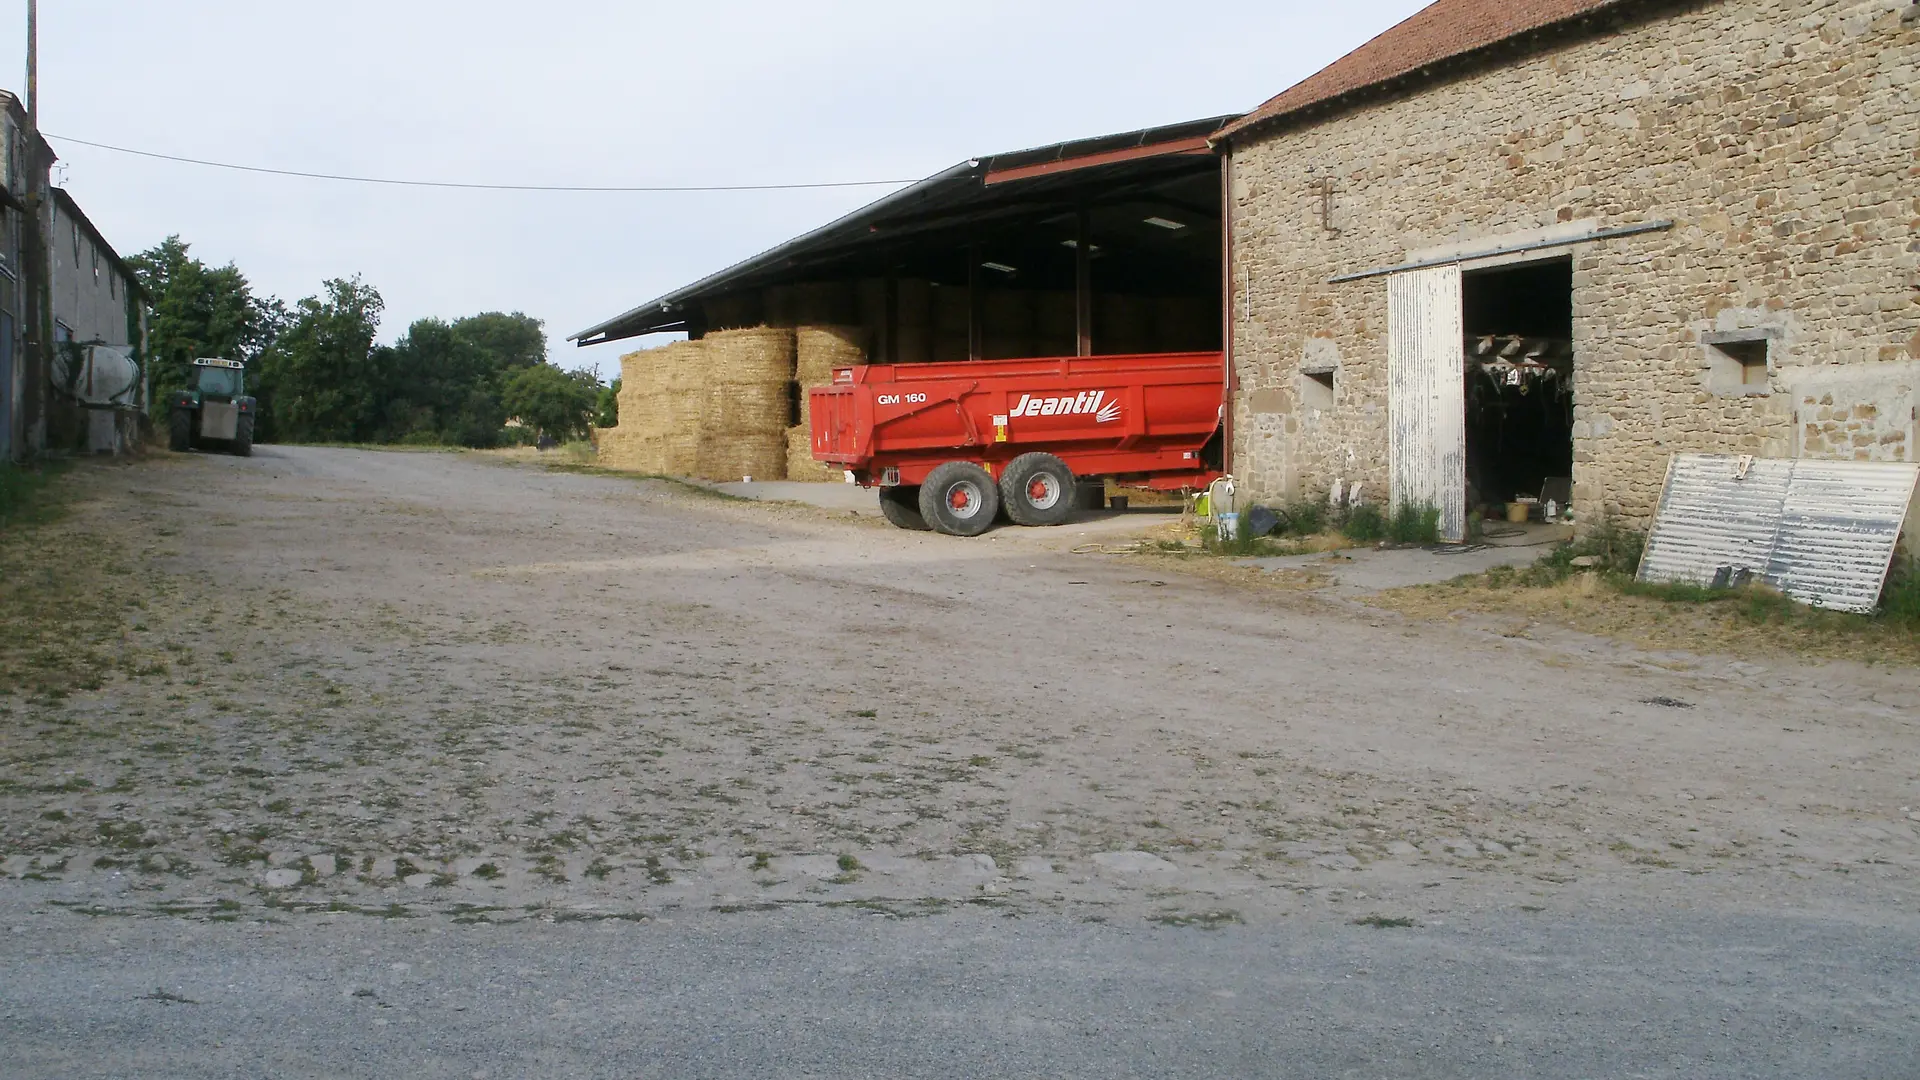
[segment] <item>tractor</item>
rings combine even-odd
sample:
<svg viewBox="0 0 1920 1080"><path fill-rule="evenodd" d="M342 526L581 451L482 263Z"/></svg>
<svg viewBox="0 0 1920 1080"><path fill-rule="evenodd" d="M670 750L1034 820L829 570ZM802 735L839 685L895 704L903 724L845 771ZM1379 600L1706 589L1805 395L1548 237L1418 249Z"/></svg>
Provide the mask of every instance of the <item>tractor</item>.
<svg viewBox="0 0 1920 1080"><path fill-rule="evenodd" d="M195 358L188 387L174 394L171 407L169 449L181 453L203 443L217 443L233 454L248 457L251 453L257 404L245 391L244 365L241 361L213 358Z"/></svg>

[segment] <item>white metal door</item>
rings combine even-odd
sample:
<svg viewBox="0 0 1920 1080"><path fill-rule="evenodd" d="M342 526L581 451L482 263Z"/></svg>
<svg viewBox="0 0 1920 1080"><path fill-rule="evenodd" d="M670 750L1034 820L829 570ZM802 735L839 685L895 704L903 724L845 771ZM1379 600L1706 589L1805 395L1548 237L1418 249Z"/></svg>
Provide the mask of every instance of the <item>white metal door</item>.
<svg viewBox="0 0 1920 1080"><path fill-rule="evenodd" d="M1464 422L1465 418L1462 284L1460 269L1453 265L1394 274L1388 278L1389 319L1388 396L1391 497L1394 506L1423 505L1439 509L1442 539L1458 542L1466 535Z"/></svg>

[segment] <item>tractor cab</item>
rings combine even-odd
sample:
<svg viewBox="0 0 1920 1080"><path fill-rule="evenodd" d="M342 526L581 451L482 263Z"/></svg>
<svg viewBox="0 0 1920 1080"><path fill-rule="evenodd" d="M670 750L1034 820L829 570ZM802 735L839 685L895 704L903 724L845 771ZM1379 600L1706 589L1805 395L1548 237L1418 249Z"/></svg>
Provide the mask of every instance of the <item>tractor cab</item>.
<svg viewBox="0 0 1920 1080"><path fill-rule="evenodd" d="M212 399L230 401L245 396L245 379L244 366L241 362L201 358L194 361L190 388L201 396L202 400Z"/></svg>
<svg viewBox="0 0 1920 1080"><path fill-rule="evenodd" d="M170 412L170 449L181 453L203 443L218 443L230 452L242 456L250 456L256 412L256 400L246 395L244 364L240 361L215 358L195 358L192 363L188 387L175 395Z"/></svg>

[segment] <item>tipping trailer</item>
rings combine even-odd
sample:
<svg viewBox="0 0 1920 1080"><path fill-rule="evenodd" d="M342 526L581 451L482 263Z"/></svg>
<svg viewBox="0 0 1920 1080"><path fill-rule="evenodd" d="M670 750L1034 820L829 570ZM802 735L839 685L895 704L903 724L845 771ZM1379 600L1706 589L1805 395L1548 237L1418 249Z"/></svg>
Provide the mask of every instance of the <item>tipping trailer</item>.
<svg viewBox="0 0 1920 1080"><path fill-rule="evenodd" d="M1220 352L1203 352L857 366L836 371L831 385L811 389L809 400L813 457L849 472L857 484L878 488L882 511L895 526L973 537L987 530L1002 509L1018 525L1061 525L1073 511L1078 482L1109 479L1162 490L1198 489L1220 476L1224 395L1224 358Z"/></svg>

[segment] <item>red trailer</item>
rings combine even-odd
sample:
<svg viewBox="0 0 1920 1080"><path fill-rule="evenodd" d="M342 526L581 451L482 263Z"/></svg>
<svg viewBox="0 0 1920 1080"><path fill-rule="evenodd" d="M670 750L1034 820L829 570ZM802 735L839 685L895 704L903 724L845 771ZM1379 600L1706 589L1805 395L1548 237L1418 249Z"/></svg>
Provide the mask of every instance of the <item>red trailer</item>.
<svg viewBox="0 0 1920 1080"><path fill-rule="evenodd" d="M832 385L811 389L809 402L813 457L846 470L863 486L879 487L882 511L896 526L969 536L986 532L1002 508L1014 522L1027 525L1060 525L1074 510L1076 482L1108 478L1167 491L1202 487L1220 475L1224 386L1222 353L1210 352L861 366L837 370Z"/></svg>

